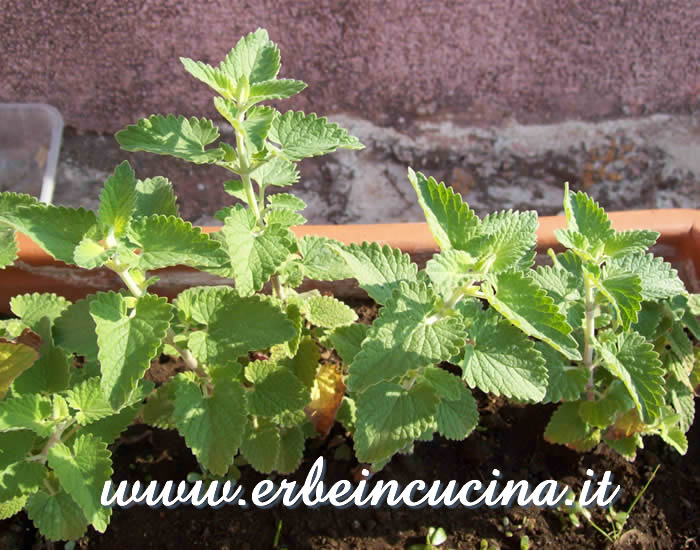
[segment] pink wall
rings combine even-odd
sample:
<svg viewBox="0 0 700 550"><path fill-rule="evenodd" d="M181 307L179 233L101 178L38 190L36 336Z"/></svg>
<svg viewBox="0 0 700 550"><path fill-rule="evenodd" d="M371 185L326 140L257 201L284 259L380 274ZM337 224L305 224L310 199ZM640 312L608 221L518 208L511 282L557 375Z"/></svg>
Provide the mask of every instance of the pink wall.
<svg viewBox="0 0 700 550"><path fill-rule="evenodd" d="M166 0L31 1L0 0L0 102L35 101L52 103L62 111L68 125L84 131L111 132L152 112L214 115L206 88L183 72L178 60L181 55L217 64L242 35L262 25L281 46L283 65L281 75L305 80L310 86L300 97L286 106L325 114L342 111L363 115L381 124L401 124L401 119L450 112L469 124L494 124L511 115L521 122L550 122L570 118L592 119L653 112L687 111L700 105L700 2L696 0L501 0L449 1L421 0L322 0L245 2Z"/></svg>

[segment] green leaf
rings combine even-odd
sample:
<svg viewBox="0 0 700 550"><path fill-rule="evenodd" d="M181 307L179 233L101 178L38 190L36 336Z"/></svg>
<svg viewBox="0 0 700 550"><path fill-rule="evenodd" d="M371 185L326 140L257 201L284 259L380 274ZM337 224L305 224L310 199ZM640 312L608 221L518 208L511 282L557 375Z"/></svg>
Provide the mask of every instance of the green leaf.
<svg viewBox="0 0 700 550"><path fill-rule="evenodd" d="M90 424L105 417L115 414L116 412L108 402L101 390L99 377L90 377L66 392L66 399L70 407L78 411L75 415L75 419L83 426ZM152 388L152 384L147 384L143 381L134 392L124 406L129 406L136 403L140 403L148 394Z"/></svg>
<svg viewBox="0 0 700 550"><path fill-rule="evenodd" d="M357 149L365 148L357 138L348 134L347 130L340 128L336 123L329 123L325 117L319 117L314 113L307 115L302 112L287 111L286 113L275 118L271 127L268 137L273 142L280 144L282 150L277 154L290 161L298 161L308 157L317 156L333 152L338 148Z"/></svg>
<svg viewBox="0 0 700 550"><path fill-rule="evenodd" d="M115 237L120 237L125 233L136 206L136 187L135 174L128 161L124 161L115 170L114 174L109 177L100 196L100 204L97 217L100 225L113 233Z"/></svg>
<svg viewBox="0 0 700 550"><path fill-rule="evenodd" d="M42 437L46 437L53 431L52 410L51 399L37 394L29 394L8 398L0 401L0 432L29 429Z"/></svg>
<svg viewBox="0 0 700 550"><path fill-rule="evenodd" d="M603 270L603 276L599 288L604 295L611 303L615 311L620 322L625 330L633 323L637 322L637 312L641 309L642 295L642 290L640 278L635 274L617 270L614 268Z"/></svg>
<svg viewBox="0 0 700 550"><path fill-rule="evenodd" d="M0 226L0 269L4 269L8 266L12 265L17 257L18 251L15 235L15 231L10 227Z"/></svg>
<svg viewBox="0 0 700 550"><path fill-rule="evenodd" d="M687 432L693 424L695 413L695 401L693 391L685 384L673 379L667 379L667 388L670 398L670 402L674 410L679 416L679 427L683 432Z"/></svg>
<svg viewBox="0 0 700 550"><path fill-rule="evenodd" d="M305 236L298 240L299 250L302 256L302 267L305 276L318 281L335 281L353 277L353 274L338 250L344 245L337 241L323 237L309 236Z"/></svg>
<svg viewBox="0 0 700 550"><path fill-rule="evenodd" d="M296 250L295 239L288 229L275 225L267 226L261 231L255 230L254 224L243 207L239 205L232 209L231 214L227 217L221 233L225 247L230 256L231 266L236 283L237 290L243 295L250 295L259 290L280 267L291 253Z"/></svg>
<svg viewBox="0 0 700 550"><path fill-rule="evenodd" d="M638 434L633 434L632 436L619 438L620 439L612 439L604 438L604 443L620 454L627 460L632 461L635 457L637 448L643 447L641 436Z"/></svg>
<svg viewBox="0 0 700 550"><path fill-rule="evenodd" d="M390 382L380 382L357 395L357 425L355 433L355 451L360 462L377 462L389 458L395 453L418 438L434 424L439 400L434 390L425 383L417 383L409 390Z"/></svg>
<svg viewBox="0 0 700 550"><path fill-rule="evenodd" d="M459 395L457 399L442 399L439 404L436 415L437 430L443 437L453 440L461 440L467 437L474 429L477 426L479 417L476 402L471 392L460 382L459 387Z"/></svg>
<svg viewBox="0 0 700 550"><path fill-rule="evenodd" d="M390 302L381 311L380 315L375 321L362 345L362 349L354 358L347 381L347 387L351 392L361 391L383 380L389 380L406 374L409 370L422 368L452 358L464 344L464 327L460 319L455 317L433 318L433 311L436 304L436 298L432 290L423 283L401 283Z"/></svg>
<svg viewBox="0 0 700 550"><path fill-rule="evenodd" d="M97 294L90 304L90 314L95 322L99 349L98 356L101 366L102 375L101 386L104 394L113 408L118 409L129 400L138 380L142 378L156 354L166 334L172 315L172 307L167 303L167 299L147 294L139 298L131 311L128 310L128 299L119 294L111 292Z"/></svg>
<svg viewBox="0 0 700 550"><path fill-rule="evenodd" d="M46 317L52 322L58 317L70 306L70 302L63 297L48 293L34 293L32 294L16 295L11 299L10 304L11 311L25 323L30 328L36 332L41 332L40 321Z"/></svg>
<svg viewBox="0 0 700 550"><path fill-rule="evenodd" d="M481 225L481 231L488 236L487 242L487 248L484 252L485 258L481 260L492 273L516 268L527 269L532 265L536 245L537 213L533 211L515 212L510 210L490 214L483 219Z"/></svg>
<svg viewBox="0 0 700 550"><path fill-rule="evenodd" d="M251 178L257 182L259 186L266 188L270 186L284 187L292 185L299 180L300 175L294 163L279 157L275 157L265 162L250 173Z"/></svg>
<svg viewBox="0 0 700 550"><path fill-rule="evenodd" d="M114 253L114 249L111 248L107 249L101 244L90 237L86 236L81 241L75 249L73 261L76 265L85 269L94 269L100 267L105 264Z"/></svg>
<svg viewBox="0 0 700 550"><path fill-rule="evenodd" d="M64 390L69 382L71 363L68 355L61 349L55 347L51 335L51 324L48 317L44 317L38 324L36 332L40 334L43 340L40 349L40 357L30 368L22 373L15 381L13 385L13 390L18 393L27 393L44 392L51 393Z"/></svg>
<svg viewBox="0 0 700 550"><path fill-rule="evenodd" d="M77 540L83 536L89 524L81 508L70 495L63 491L50 495L42 490L29 497L26 506L28 516L32 520L43 536L51 540Z"/></svg>
<svg viewBox="0 0 700 550"><path fill-rule="evenodd" d="M266 198L269 208L278 209L288 209L296 212L304 210L308 205L301 199L289 193L275 193L277 194L268 195Z"/></svg>
<svg viewBox="0 0 700 550"><path fill-rule="evenodd" d="M590 197L586 194L580 191L576 193L569 191L567 186L564 199L564 208L567 218L569 231L579 233L587 239L591 246L597 246L601 244L605 244L615 233L611 226L611 223L603 209Z"/></svg>
<svg viewBox="0 0 700 550"><path fill-rule="evenodd" d="M175 193L172 185L168 179L161 176L136 181L136 206L134 209L134 217L151 216L155 214L160 214L164 216L178 216L179 214Z"/></svg>
<svg viewBox="0 0 700 550"><path fill-rule="evenodd" d="M471 327L464 355L463 367L463 375L470 387L478 387L483 391L523 400L538 401L544 397L547 387L547 370L542 357L524 333L491 310L479 315Z"/></svg>
<svg viewBox="0 0 700 550"><path fill-rule="evenodd" d="M427 263L425 271L442 297L447 300L457 288L482 277L479 273L479 259L464 251L455 249L447 249L433 256Z"/></svg>
<svg viewBox="0 0 700 550"><path fill-rule="evenodd" d="M547 442L561 444L580 451L590 450L597 444L596 435L592 428L585 423L579 414L579 402L566 402L561 404L553 414L545 430L544 437Z"/></svg>
<svg viewBox="0 0 700 550"><path fill-rule="evenodd" d="M56 259L69 264L73 263L74 251L87 232L95 226L97 220L94 213L83 208L73 209L42 204L19 208L6 215L0 209L0 220L5 222L29 237L46 252Z"/></svg>
<svg viewBox="0 0 700 550"><path fill-rule="evenodd" d="M79 300L63 310L60 316L56 318L53 324L53 332L55 344L68 352L74 353L85 357L88 362L96 362L98 352L96 328L93 318L89 315L90 309L90 303L94 300L94 296Z"/></svg>
<svg viewBox="0 0 700 550"><path fill-rule="evenodd" d="M254 152L262 150L265 145L265 141L274 118L278 114L276 110L270 107L253 107L247 111L245 120L241 125L241 129L248 142L254 146Z"/></svg>
<svg viewBox="0 0 700 550"><path fill-rule="evenodd" d="M314 384L319 365L320 357L320 352L316 343L310 336L304 336L300 341L296 354L291 357L286 357L279 362L286 367L308 388L312 388Z"/></svg>
<svg viewBox="0 0 700 550"><path fill-rule="evenodd" d="M688 447L688 441L684 432L679 428L675 426L670 426L660 431L659 434L664 441L676 450L679 454L684 455L687 453Z"/></svg>
<svg viewBox="0 0 700 550"><path fill-rule="evenodd" d="M123 432L133 423L141 407L141 403L139 402L132 405L123 407L119 412L95 421L80 429L80 435L92 435L107 444L112 444L119 436ZM140 387L147 388L152 387L151 383L147 382ZM139 389L135 393L141 390Z"/></svg>
<svg viewBox="0 0 700 550"><path fill-rule="evenodd" d="M0 520L6 519L10 518L21 511L24 507L30 495L25 494L11 499L5 502L0 502Z"/></svg>
<svg viewBox="0 0 700 550"><path fill-rule="evenodd" d="M146 424L163 429L176 429L175 423L173 418L174 408L175 391L177 384L168 382L157 388L155 392L151 395L141 410L141 417Z"/></svg>
<svg viewBox="0 0 700 550"><path fill-rule="evenodd" d="M551 347L540 342L536 342L535 346L545 360L545 366L547 370L547 390L541 403L556 403L562 401L577 401L585 390L589 377L589 370L582 366L574 365Z"/></svg>
<svg viewBox="0 0 700 550"><path fill-rule="evenodd" d="M36 492L42 485L46 476L47 471L45 466L36 462L27 462L22 460L3 467L0 471L0 502L6 501L23 495L27 495Z"/></svg>
<svg viewBox="0 0 700 550"><path fill-rule="evenodd" d="M490 305L500 313L514 325L519 328L528 335L544 341L562 353L570 359L581 360L581 355L577 348L577 344L570 334L571 328L564 317L544 290L537 286L534 280L523 273L517 272L504 272L492 276L488 279L493 285L483 285L482 288Z"/></svg>
<svg viewBox="0 0 700 550"><path fill-rule="evenodd" d="M446 187L444 183L438 184L434 178L427 179L421 172L415 172L409 168L408 177L418 196L419 203L423 210L430 229L436 241L442 250L453 248L464 249L469 241L479 233L481 222L476 215L462 199L461 195L454 192L451 187Z"/></svg>
<svg viewBox="0 0 700 550"><path fill-rule="evenodd" d="M98 532L105 532L113 509L102 506L100 501L101 489L106 481L109 481L112 473L111 454L107 448L107 444L90 435L80 435L75 441L72 449L60 442L51 447L48 456L48 464L55 471L63 488L75 501L80 507L87 519Z"/></svg>
<svg viewBox="0 0 700 550"><path fill-rule="evenodd" d="M585 422L593 426L601 428L606 428L613 424L618 415L622 415L634 407L634 403L627 392L623 383L618 380L613 380L609 386L604 396L596 400L585 400L580 402L579 409L579 414Z"/></svg>
<svg viewBox="0 0 700 550"><path fill-rule="evenodd" d="M361 349L362 342L366 337L369 330L369 326L359 323L355 323L350 325L338 327L331 332L328 337L332 345L345 364L351 364Z"/></svg>
<svg viewBox="0 0 700 550"><path fill-rule="evenodd" d="M560 312L565 315L570 326L577 328L582 327L585 314L583 303L583 291L584 293L582 270L580 265L572 272L563 267L558 258L556 266L538 266L537 269L529 272L537 284L544 289L558 307ZM576 258L572 253L566 253L571 257Z"/></svg>
<svg viewBox="0 0 700 550"><path fill-rule="evenodd" d="M179 375L177 381L176 396L173 416L179 432L183 435L188 446L193 452L202 466L216 475L225 475L233 462L233 458L242 440L246 423L246 404L245 391L241 384L232 380L218 379L211 394L207 396L203 395L200 385Z"/></svg>
<svg viewBox="0 0 700 550"><path fill-rule="evenodd" d="M132 222L129 232L129 238L141 249L141 253L138 257L138 267L145 270L154 269L177 265L186 265L199 268L213 266L219 266L226 261L226 256L221 249L220 243L201 231L200 227L194 227L188 222L174 216L153 215L136 219Z"/></svg>
<svg viewBox="0 0 700 550"><path fill-rule="evenodd" d="M249 413L257 416L268 417L275 417L291 411L302 409L311 401L310 389L302 383L291 370L270 361L256 361L249 364L245 370L245 376L247 380L254 384L253 391L247 394Z"/></svg>
<svg viewBox="0 0 700 550"><path fill-rule="evenodd" d="M4 342L0 342L0 400L4 397L14 380L23 372L32 366L39 356L35 350L25 345L18 343L16 344Z"/></svg>
<svg viewBox="0 0 700 550"><path fill-rule="evenodd" d="M678 277L677 271L668 263L661 258L656 258L650 254L631 254L618 258L614 258L609 262L611 267L617 271L634 273L640 278L642 298L646 300L655 300L671 298L677 295L686 293L683 283Z"/></svg>
<svg viewBox="0 0 700 550"><path fill-rule="evenodd" d="M605 254L610 257L616 257L634 253L642 253L646 252L648 248L655 244L659 236L658 232L646 230L629 230L631 231L616 232L605 241Z"/></svg>
<svg viewBox="0 0 700 550"><path fill-rule="evenodd" d="M296 427L283 429L280 434L280 448L276 463L273 469L281 474L289 474L297 470L303 457L305 442L304 434L301 428Z"/></svg>
<svg viewBox="0 0 700 550"><path fill-rule="evenodd" d="M302 303L302 312L308 320L313 324L320 327L332 329L342 326L350 325L357 319L357 315L354 310L342 302L330 296L313 296Z"/></svg>
<svg viewBox="0 0 700 550"><path fill-rule="evenodd" d="M180 57L180 60L187 71L193 76L213 89L222 96L231 99L235 96L236 88L236 82L222 70L211 66L200 61L195 61L188 58Z"/></svg>
<svg viewBox="0 0 700 550"><path fill-rule="evenodd" d="M130 125L125 129L116 133L115 137L123 149L133 152L144 151L156 154L173 156L197 164L215 163L223 158L224 154L221 148L205 149L207 145L213 143L219 136L219 131L210 120L204 118L200 119L192 116L189 120L183 116L176 117L172 114L165 117L161 115L152 115L148 118L142 119L135 125Z"/></svg>
<svg viewBox="0 0 700 550"><path fill-rule="evenodd" d="M612 374L622 381L630 394L644 422L648 423L659 416L664 400L664 387L663 370L657 354L653 349L652 345L641 336L633 332L627 332L618 336L616 341L603 345L596 345L597 349L601 355L602 365Z"/></svg>
<svg viewBox="0 0 700 550"><path fill-rule="evenodd" d="M180 293L173 303L177 309L180 319L187 323L208 324L216 309L220 307L225 297L237 295L235 291L231 286L207 286L193 287L186 289Z"/></svg>
<svg viewBox="0 0 700 550"><path fill-rule="evenodd" d="M32 431L26 430L19 430L8 432L0 432L0 472L2 472L12 464L24 461L26 455L30 452L36 441L36 435Z"/></svg>
<svg viewBox="0 0 700 550"><path fill-rule="evenodd" d="M384 305L391 299L393 290L400 287L401 282L414 282L418 280L418 268L411 260L409 255L387 245L381 246L377 243L369 243L365 242L360 245L354 244L347 246L338 246L334 248L343 257L346 262L352 277L356 278L360 286L379 304Z"/></svg>
<svg viewBox="0 0 700 550"><path fill-rule="evenodd" d="M265 222L268 226L276 224L284 228L289 228L295 226L306 224L306 218L300 214L287 209L273 209L266 212L264 218Z"/></svg>
<svg viewBox="0 0 700 550"><path fill-rule="evenodd" d="M289 79L280 79L278 80L271 80L255 83L251 85L249 95L249 102L254 102L287 98L297 94L304 90L307 86L305 82Z"/></svg>
<svg viewBox="0 0 700 550"><path fill-rule="evenodd" d="M273 471L277 463L280 454L281 440L280 433L278 427L268 420L262 419L255 419L247 423L245 435L241 444L241 452L255 470L262 473L269 473Z"/></svg>
<svg viewBox="0 0 700 550"><path fill-rule="evenodd" d="M242 37L220 65L220 70L226 74L233 82L238 83L242 76L247 77L247 81L252 84L274 79L279 71L280 65L280 53L276 45L270 41L266 30L262 29L257 30Z"/></svg>

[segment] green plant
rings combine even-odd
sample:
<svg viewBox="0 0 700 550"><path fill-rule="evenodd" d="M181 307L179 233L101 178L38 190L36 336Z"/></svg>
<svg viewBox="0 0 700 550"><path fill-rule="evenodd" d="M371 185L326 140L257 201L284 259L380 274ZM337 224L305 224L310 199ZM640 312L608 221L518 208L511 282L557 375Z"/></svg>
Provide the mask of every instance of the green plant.
<svg viewBox="0 0 700 550"><path fill-rule="evenodd" d="M290 186L300 177L295 162L341 148L362 149L358 140L324 118L290 111L283 114L260 102L289 97L305 88L304 82L276 78L280 67L279 51L262 29L242 38L218 68L183 58L185 69L221 94L213 102L235 131L235 146L219 140L219 130L207 119L154 115L118 133L117 140L126 150L165 154L197 164L216 164L238 176L224 186L240 202L217 213L224 225L219 233L209 236L180 218L172 186L164 177L138 180L127 162L120 164L105 184L97 212L46 205L26 195L0 193L0 219L3 236L0 257L3 267L13 262L17 252L13 231L21 231L57 260L87 269L109 268L126 286L121 292L98 292L74 303L52 294L15 296L10 306L16 318L0 323L0 471L0 517L8 517L24 507L43 535L50 539L77 539L90 524L104 532L112 511L99 503L103 485L113 474L109 445L133 420L147 398L141 417L154 426L177 429L198 459L205 480L238 476L234 460L238 452L259 472L292 472L301 460L306 438L329 431L342 394L342 380L334 365L321 364L317 338L323 331L353 323L356 313L338 300L313 291L300 294L293 290L307 277L329 281L344 277L343 266L329 248L330 241L314 237L296 238L289 227L303 223L304 201L288 193L268 194L271 189ZM193 287L180 294L172 305L148 290L157 279L148 272L173 265L185 265L235 280L236 286ZM187 370L156 389L144 377L152 359L162 352L181 358ZM273 296L260 293L270 280Z"/></svg>
<svg viewBox="0 0 700 550"><path fill-rule="evenodd" d="M407 547L407 550L437 550L447 539L447 535L444 529L441 527L436 528L431 526L428 529L426 536L425 543L413 544Z"/></svg>
<svg viewBox="0 0 700 550"><path fill-rule="evenodd" d="M362 287L383 308L369 331L354 325L337 329L329 338L349 367L346 400L355 400L354 440L357 457L380 468L397 452L410 452L414 441L431 439L435 431L450 439L464 439L477 424L477 409L468 387L525 402L563 402L554 414L544 437L586 451L602 440L630 459L644 434L657 434L683 454L687 445L684 435L693 419L693 388L698 378L697 353L685 329L698 338L698 296L689 296L673 268L662 260L645 253L659 235L645 230L614 232L604 211L588 195L566 191L564 201L569 227L556 233L569 252L551 256L555 265L533 269L537 222L536 212L498 212L479 219L458 194L444 184L409 170L409 177L440 250L421 271L402 252L374 244L335 246ZM437 367L443 360L461 366L461 377ZM343 345L342 335L356 345Z"/></svg>

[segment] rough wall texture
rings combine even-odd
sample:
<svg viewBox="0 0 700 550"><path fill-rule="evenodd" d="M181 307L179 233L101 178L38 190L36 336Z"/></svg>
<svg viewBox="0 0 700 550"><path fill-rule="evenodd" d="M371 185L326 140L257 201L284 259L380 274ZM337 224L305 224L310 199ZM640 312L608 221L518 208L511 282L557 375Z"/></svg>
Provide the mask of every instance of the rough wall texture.
<svg viewBox="0 0 700 550"><path fill-rule="evenodd" d="M696 0L590 0L501 0L457 1L373 0L234 1L150 0L127 2L120 0L80 1L0 0L0 102L35 101L51 103L61 109L67 124L81 131L112 132L152 112L214 113L205 87L184 73L177 59L181 55L217 64L240 36L262 25L280 45L283 59L282 75L305 80L311 86L288 107L322 112L358 114L382 126L405 127L420 117L450 113L466 125L488 126L512 118L522 123L548 123L573 118L593 119L660 112L686 112L698 106L700 87L700 3Z"/></svg>

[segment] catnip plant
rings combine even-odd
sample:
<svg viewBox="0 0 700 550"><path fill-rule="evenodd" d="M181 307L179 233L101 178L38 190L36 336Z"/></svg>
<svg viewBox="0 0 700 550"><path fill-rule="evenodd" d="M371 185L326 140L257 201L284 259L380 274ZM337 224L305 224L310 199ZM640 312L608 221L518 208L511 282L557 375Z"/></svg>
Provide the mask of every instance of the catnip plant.
<svg viewBox="0 0 700 550"><path fill-rule="evenodd" d="M290 111L283 114L261 102L286 98L304 90L304 82L279 78L280 52L263 29L242 38L218 67L182 58L186 70L219 93L213 104L235 131L235 145L219 140L220 132L210 119L153 115L115 135L124 149L168 155L197 164L215 164L235 176L223 185L238 202L216 213L224 224L218 233L207 235L181 218L171 183L162 177L138 180L127 162L120 164L105 184L97 212L42 204L27 195L0 193L0 220L3 235L0 259L4 268L16 259L15 230L24 233L57 260L87 269L108 268L124 283L121 292L97 292L73 303L52 293L15 296L10 306L16 318L0 323L0 517L9 517L24 507L44 537L55 540L80 538L89 524L102 533L108 525L111 509L100 505L101 488L113 473L109 446L140 412L144 421L154 426L177 429L196 457L207 480L237 474L234 457L263 473L294 471L300 463L306 438L329 432L345 388L337 365L322 362L315 330L330 330L353 323L357 314L340 301L315 291L295 292L303 279L332 280L345 277L344 266L323 237L297 238L289 227L304 223L304 202L290 193L269 194L268 190L291 186L298 180L297 161L343 148L362 149L362 144L345 130L317 115ZM181 264L236 281L234 286L193 287L181 293L172 303L150 292L153 270ZM162 352L181 358L186 370L158 387L143 378L152 360ZM260 292L269 281L272 295Z"/></svg>

